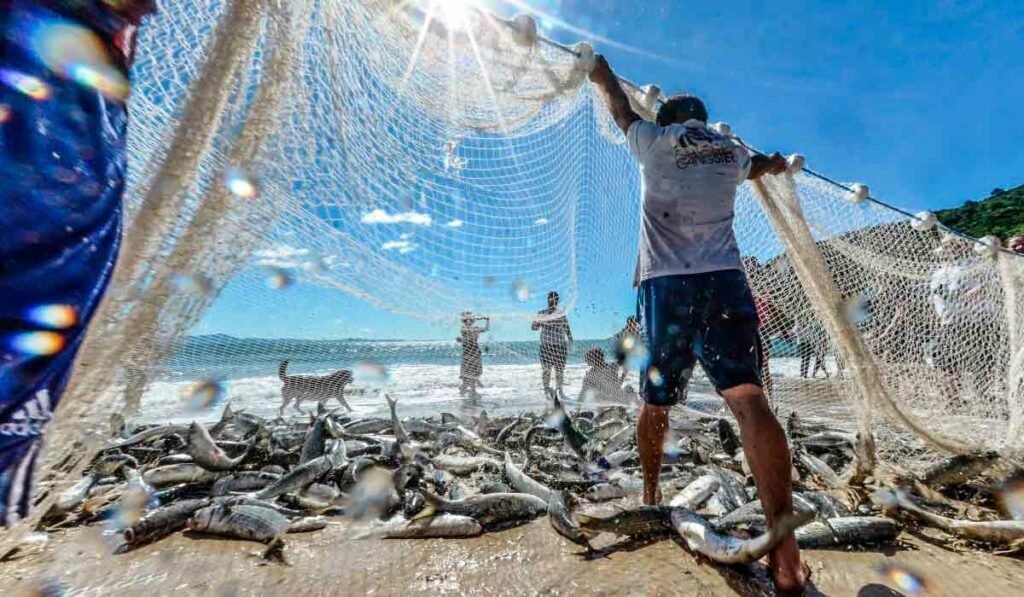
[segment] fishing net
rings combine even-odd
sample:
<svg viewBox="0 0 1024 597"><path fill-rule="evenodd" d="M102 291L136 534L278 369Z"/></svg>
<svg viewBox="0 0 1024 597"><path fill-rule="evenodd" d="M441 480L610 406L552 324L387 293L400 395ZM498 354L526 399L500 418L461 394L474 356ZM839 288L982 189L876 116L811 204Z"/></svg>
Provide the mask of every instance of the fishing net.
<svg viewBox="0 0 1024 597"><path fill-rule="evenodd" d="M270 415L281 406L277 365L287 358L293 371L322 373L348 366L356 371L350 400L359 408L385 408L373 388L387 385L400 401L437 412L480 397L487 409L522 408L527 396L543 407L536 335L528 329L549 290L557 290L570 321L587 323L570 356L564 390L574 404L585 369L580 357L588 347L612 351L611 337L634 310L630 289L636 260L640 178L620 133L587 78L590 47L564 48L537 38L532 22L446 8L448 2L166 0L141 32L131 105L129 224L114 287L92 329L51 439L56 444L99 441L108 413L140 404L152 421L217 415L183 410L196 387ZM875 436L880 461L907 467L940 452L1019 447L1024 414L1023 259L908 215L809 172L742 186L736 204L736 230L753 290L761 303L772 402L781 416L793 411ZM483 385L478 396L460 397L459 316L464 311L490 316L490 330L482 335ZM389 341L352 341L352 322L371 310L416 323L415 332L388 334ZM697 376L689 392L691 406L722 412L707 381ZM639 113L649 118L659 91L626 85ZM273 340L259 330L277 320L296 321L296 313L309 315ZM75 468L51 449L50 482ZM627 391L603 403L636 406L635 395ZM637 387L635 367L624 383ZM642 348L626 356L635 366Z"/></svg>

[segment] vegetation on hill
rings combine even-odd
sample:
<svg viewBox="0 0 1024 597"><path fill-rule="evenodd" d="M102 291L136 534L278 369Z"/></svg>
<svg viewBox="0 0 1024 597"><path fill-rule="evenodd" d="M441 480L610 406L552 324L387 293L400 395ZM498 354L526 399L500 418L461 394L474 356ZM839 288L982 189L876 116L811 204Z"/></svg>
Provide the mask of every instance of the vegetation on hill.
<svg viewBox="0 0 1024 597"><path fill-rule="evenodd" d="M977 237L994 235L1005 241L1010 237L1024 235L1024 185L1009 190L995 189L989 198L981 201L968 201L961 207L935 212L941 223L955 230Z"/></svg>

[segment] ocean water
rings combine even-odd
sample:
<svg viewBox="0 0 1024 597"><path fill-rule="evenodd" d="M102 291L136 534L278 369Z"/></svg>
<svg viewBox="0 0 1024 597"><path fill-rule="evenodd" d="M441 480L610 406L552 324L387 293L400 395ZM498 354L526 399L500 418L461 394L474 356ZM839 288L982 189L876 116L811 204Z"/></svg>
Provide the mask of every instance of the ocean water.
<svg viewBox="0 0 1024 597"><path fill-rule="evenodd" d="M279 363L289 359L289 373L325 373L344 368L352 369L361 363L379 364L389 368L406 365L458 366L463 348L455 341L417 341L352 339L330 340L268 339L238 338L222 335L189 337L168 364L165 378L172 381L204 379L230 380L276 373ZM539 343L535 341L495 342L480 341L485 365L530 365L538 362ZM591 347L601 348L610 357L613 343L609 340L578 340L568 362L582 364L582 354Z"/></svg>
<svg viewBox="0 0 1024 597"><path fill-rule="evenodd" d="M510 342L482 344L484 367L478 399L469 399L459 395L461 346L455 342L346 340L328 341L240 339L227 336L204 336L190 339L169 362L166 374L151 384L142 400L140 419L145 421L180 422L217 419L225 404L265 417L279 413L282 403L277 367L282 360L290 360L289 373L324 374L343 368L357 369L357 375L346 398L355 416L387 416L387 408L381 393L385 391L398 400L401 416L435 416L443 412L487 411L490 416L543 409L546 405L536 342ZM594 345L611 354L611 341L578 341L566 367L564 392L568 408L575 408L587 366L581 361L583 352ZM699 371L689 385L688 402L712 413L722 409L722 403ZM198 385L213 380L221 390L219 397L202 410L189 410L190 401ZM798 376L799 360L791 357L772 358L771 369L774 377ZM361 380L358 369L371 362L387 375ZM289 405L283 414L289 418L316 409L316 403L308 401L299 405L300 411ZM638 388L638 373L631 370L625 384ZM331 400L328 408L340 408L339 402Z"/></svg>

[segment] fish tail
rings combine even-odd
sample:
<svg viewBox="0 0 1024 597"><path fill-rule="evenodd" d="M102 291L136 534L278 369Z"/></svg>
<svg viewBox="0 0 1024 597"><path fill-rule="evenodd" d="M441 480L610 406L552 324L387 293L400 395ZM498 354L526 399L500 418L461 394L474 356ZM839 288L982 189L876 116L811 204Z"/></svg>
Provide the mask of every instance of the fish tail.
<svg viewBox="0 0 1024 597"><path fill-rule="evenodd" d="M423 491L422 494L426 503L422 510L409 519L410 523L419 520L431 517L438 513L438 507L445 501L441 497L427 491Z"/></svg>
<svg viewBox="0 0 1024 597"><path fill-rule="evenodd" d="M275 537L269 544L266 550L262 554L262 559L273 562L285 565L289 565L284 556L284 540L280 537Z"/></svg>

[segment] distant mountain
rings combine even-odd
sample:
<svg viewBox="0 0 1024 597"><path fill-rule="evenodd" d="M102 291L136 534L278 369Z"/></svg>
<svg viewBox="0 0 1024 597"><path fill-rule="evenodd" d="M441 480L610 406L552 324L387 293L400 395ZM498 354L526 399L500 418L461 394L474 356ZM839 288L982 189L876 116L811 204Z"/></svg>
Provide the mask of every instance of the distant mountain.
<svg viewBox="0 0 1024 597"><path fill-rule="evenodd" d="M968 201L961 207L935 212L941 223L953 229L978 238L989 235L994 235L1005 241L1010 237L1024 235L1024 185L1009 190L995 189L989 198L979 201Z"/></svg>

